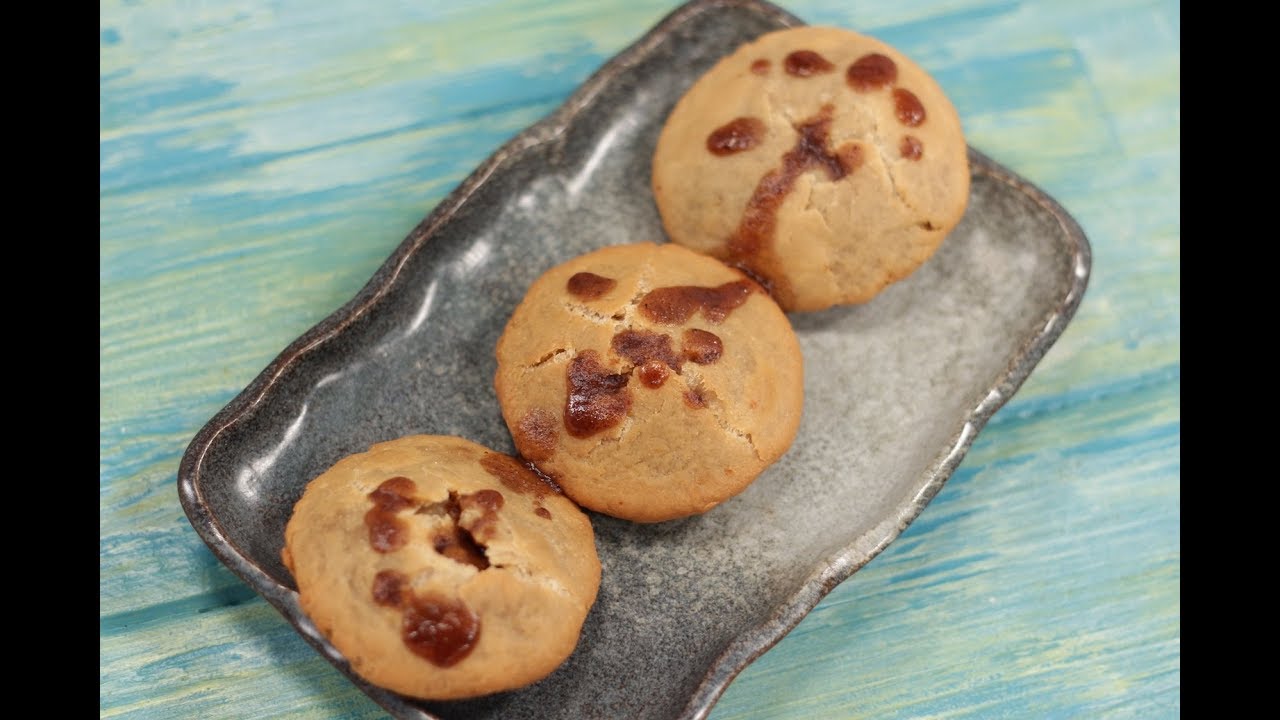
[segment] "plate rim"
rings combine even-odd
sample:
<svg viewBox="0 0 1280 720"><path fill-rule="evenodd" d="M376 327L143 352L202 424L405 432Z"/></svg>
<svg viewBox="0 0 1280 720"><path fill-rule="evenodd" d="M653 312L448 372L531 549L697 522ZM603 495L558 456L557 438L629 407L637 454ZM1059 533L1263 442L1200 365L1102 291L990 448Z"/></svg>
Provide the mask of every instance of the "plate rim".
<svg viewBox="0 0 1280 720"><path fill-rule="evenodd" d="M230 540L204 499L201 483L205 457L219 436L262 405L285 372L311 352L344 333L347 328L375 308L392 291L405 265L435 234L437 229L459 213L497 171L542 144L561 142L576 118L615 77L639 62L682 25L700 14L719 9L744 9L786 27L805 25L799 18L765 0L691 0L666 15L638 39L605 62L554 111L516 135L490 155L413 228L354 296L289 344L260 373L197 432L182 455L177 475L180 504L194 530L219 560L279 612L306 641L384 709L399 717L441 720L438 716L408 704L406 698L366 683L309 622L297 602L296 592L277 582ZM1025 338L1003 374L997 377L981 400L964 415L964 422L917 483L914 496L807 577L787 600L779 604L769 618L736 637L710 665L678 717L691 720L703 720L737 675L786 636L829 592L872 560L914 521L952 475L989 419L1019 388L1072 319L1087 288L1092 269L1092 248L1082 228L1063 206L1036 185L969 145L970 173L986 175L1037 203L1058 222L1073 271L1066 291L1048 313L1038 332Z"/></svg>

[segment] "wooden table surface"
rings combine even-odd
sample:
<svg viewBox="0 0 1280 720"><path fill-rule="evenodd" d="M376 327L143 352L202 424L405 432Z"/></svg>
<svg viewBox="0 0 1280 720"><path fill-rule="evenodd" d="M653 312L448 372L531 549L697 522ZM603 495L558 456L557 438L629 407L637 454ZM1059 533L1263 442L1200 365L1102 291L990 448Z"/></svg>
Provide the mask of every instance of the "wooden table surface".
<svg viewBox="0 0 1280 720"><path fill-rule="evenodd" d="M174 483L179 459L192 436L288 343L351 298L414 225L501 143L556 108L584 78L676 7L670 0L512 0L441 2L102 0L100 45L100 715L153 718L378 717L384 713L299 638L281 616L217 561L188 525ZM1177 0L901 0L878 2L796 0L785 7L810 23L842 26L879 36L915 58L941 82L960 111L970 143L1044 188L1077 218L1092 242L1095 271L1073 322L1017 395L992 419L954 476L916 522L876 560L833 591L796 629L737 678L710 715L714 718L1004 717L1176 717L1180 715L1180 10Z"/></svg>

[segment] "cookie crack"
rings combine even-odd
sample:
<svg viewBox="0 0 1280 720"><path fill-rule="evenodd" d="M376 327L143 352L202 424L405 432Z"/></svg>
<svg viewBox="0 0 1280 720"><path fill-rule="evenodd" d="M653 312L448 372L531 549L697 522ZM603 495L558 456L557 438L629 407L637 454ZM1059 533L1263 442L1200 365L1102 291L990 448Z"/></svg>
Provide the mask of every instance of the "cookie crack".
<svg viewBox="0 0 1280 720"><path fill-rule="evenodd" d="M527 371L537 369L551 361L557 357L568 352L568 349L564 348L557 348L543 356L533 364L527 365L523 369Z"/></svg>
<svg viewBox="0 0 1280 720"><path fill-rule="evenodd" d="M755 444L751 433L740 430L727 421L723 414L724 406L719 400L719 393L714 393L715 403L704 406L719 427L727 433L736 437L746 443L758 460L764 463L764 457ZM691 391L702 393L703 389L703 379L699 373L692 368L686 368L686 372L677 376L681 378L681 382L686 392Z"/></svg>
<svg viewBox="0 0 1280 720"><path fill-rule="evenodd" d="M496 507L488 510L488 516L482 514L478 516L469 512L467 520L463 519L464 510L463 505L474 495L465 496L457 490L450 488L447 498L441 501L422 503L414 512L414 516L422 516L428 526L431 545L436 553L461 565L472 567L482 572L491 566L487 553L487 542L479 537L481 528L494 522L496 518Z"/></svg>
<svg viewBox="0 0 1280 720"><path fill-rule="evenodd" d="M646 275L651 269L651 261L647 261L641 268L637 282L636 291L623 307L609 317L609 320L615 323L614 327L615 333L621 332L628 329L635 329L637 325L637 313L640 303L649 292L650 288Z"/></svg>
<svg viewBox="0 0 1280 720"><path fill-rule="evenodd" d="M523 563L496 563L490 566L490 570L500 570L526 583L537 584L565 597L576 598L576 594L568 588L553 576L536 572ZM479 582L480 574L476 573L465 580L460 584L460 588Z"/></svg>
<svg viewBox="0 0 1280 720"><path fill-rule="evenodd" d="M899 187L896 178L883 147L877 142L876 147L884 165L891 189L902 205L913 213L919 212L914 206L905 196Z"/></svg>
<svg viewBox="0 0 1280 720"><path fill-rule="evenodd" d="M775 91L771 88L767 88L763 97L766 113L766 117L775 117L774 107L781 107L781 114L786 121L789 128L793 128L796 121L796 118L792 108L788 107L788 103L779 103L776 98Z"/></svg>
<svg viewBox="0 0 1280 720"><path fill-rule="evenodd" d="M829 222L826 214L827 210L814 206L813 197L814 184L808 183L804 212L815 214L828 236L834 236L834 231ZM833 265L832 251L830 247L822 244L815 244L814 247L823 249L823 270L833 285L840 285Z"/></svg>
<svg viewBox="0 0 1280 720"><path fill-rule="evenodd" d="M885 140L880 131L880 119L877 113L871 113L873 123L872 132L872 144L879 155L892 191L902 205L912 213L919 214L919 210L907 199L898 185L889 156L886 151Z"/></svg>
<svg viewBox="0 0 1280 720"><path fill-rule="evenodd" d="M643 299L650 291L652 287L651 283L653 271L653 262L651 257L648 257L641 268L636 281L636 291L629 303L629 309L636 310Z"/></svg>
<svg viewBox="0 0 1280 720"><path fill-rule="evenodd" d="M572 313L577 315L582 318L600 324L606 324L614 322L617 319L594 310L587 306L565 301L564 308Z"/></svg>
<svg viewBox="0 0 1280 720"><path fill-rule="evenodd" d="M758 460L764 461L762 454L755 444L751 433L742 431L729 423L722 415L711 408L708 408L711 412L712 417L723 430L746 443Z"/></svg>
<svg viewBox="0 0 1280 720"><path fill-rule="evenodd" d="M586 456L590 457L603 447L607 445L616 445L620 443L634 423L634 418L629 414L624 417L620 425L619 430L616 436L607 436L601 437L597 443L592 448L587 451Z"/></svg>

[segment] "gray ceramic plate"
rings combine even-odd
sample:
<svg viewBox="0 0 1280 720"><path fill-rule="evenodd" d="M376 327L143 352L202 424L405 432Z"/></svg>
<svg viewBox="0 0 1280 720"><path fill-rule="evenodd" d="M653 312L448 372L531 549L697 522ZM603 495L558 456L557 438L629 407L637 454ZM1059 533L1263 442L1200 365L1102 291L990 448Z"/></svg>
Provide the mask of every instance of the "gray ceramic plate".
<svg viewBox="0 0 1280 720"><path fill-rule="evenodd" d="M575 654L549 678L524 690L461 703L413 702L362 683L298 608L292 580L279 561L284 525L306 482L342 457L380 441L412 433L455 434L503 451L514 451L493 392L494 345L506 320L531 281L554 264L603 245L664 238L649 188L649 158L670 106L701 73L745 40L800 21L765 3L710 1L686 4L594 75L557 112L502 147L411 233L354 299L289 346L257 379L197 434L182 460L178 489L191 523L217 556L279 610L313 646L389 712L401 718L701 718L736 674L789 631L831 588L868 562L913 520L954 470L981 426L1014 392L1062 330L1081 300L1090 266L1089 246L1077 224L1052 199L975 151L972 199L963 222L928 264L866 305L793 316L806 359L805 416L793 449L742 494L703 516L645 527L593 514L604 580Z"/></svg>

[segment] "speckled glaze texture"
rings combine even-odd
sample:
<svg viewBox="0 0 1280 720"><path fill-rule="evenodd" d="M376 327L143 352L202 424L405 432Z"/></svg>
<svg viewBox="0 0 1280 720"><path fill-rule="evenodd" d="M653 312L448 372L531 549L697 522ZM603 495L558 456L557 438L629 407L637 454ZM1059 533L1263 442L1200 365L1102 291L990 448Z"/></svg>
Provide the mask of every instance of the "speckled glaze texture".
<svg viewBox="0 0 1280 720"><path fill-rule="evenodd" d="M276 607L307 640L388 711L400 718L703 718L736 674L789 631L829 590L868 562L913 520L949 477L988 418L1012 395L1065 326L1081 300L1089 273L1090 249L1079 227L1055 201L978 152L971 151L973 178L969 211L956 231L921 269L865 305L792 316L806 360L805 415L793 449L743 493L703 516L646 526L592 514L603 571L603 583L575 654L547 679L526 689L464 702L414 702L363 683L299 610L291 579L279 560L285 524L306 483L340 458L377 442L413 433L455 434L506 452L514 451L492 388L495 341L528 285L550 266L604 245L664 238L649 189L649 160L667 111L699 75L742 42L799 20L766 3L703 1L684 6L600 70L554 114L503 146L415 229L354 299L292 344L197 434L183 458L178 478L182 504L196 530L219 558Z"/></svg>

